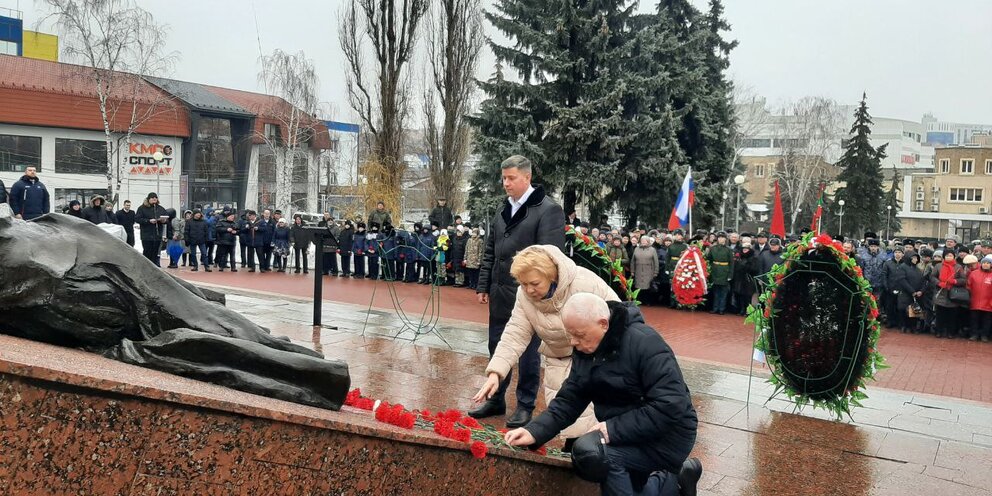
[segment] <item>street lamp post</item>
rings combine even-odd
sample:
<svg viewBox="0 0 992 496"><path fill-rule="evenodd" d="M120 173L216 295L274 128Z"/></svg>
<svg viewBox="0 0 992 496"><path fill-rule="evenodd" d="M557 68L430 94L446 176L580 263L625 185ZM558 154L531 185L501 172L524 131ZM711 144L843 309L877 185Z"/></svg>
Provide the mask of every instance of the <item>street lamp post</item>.
<svg viewBox="0 0 992 496"><path fill-rule="evenodd" d="M739 232L740 228L739 226L740 222L740 190L741 186L745 181L745 175L736 175L733 180L736 186L736 206L735 227L735 231Z"/></svg>
<svg viewBox="0 0 992 496"><path fill-rule="evenodd" d="M726 231L726 215L725 208L727 201L729 198L728 192L724 191L723 196L723 200L721 206L721 230Z"/></svg>
<svg viewBox="0 0 992 496"><path fill-rule="evenodd" d="M887 205L886 207L887 211L886 230L886 242L890 239L892 239L890 229L890 222L892 206L891 205Z"/></svg>
<svg viewBox="0 0 992 496"><path fill-rule="evenodd" d="M164 154L160 151L156 151L152 157L156 164L156 193L161 193L160 182L161 172L160 168L161 166L161 162L164 158Z"/></svg>
<svg viewBox="0 0 992 496"><path fill-rule="evenodd" d="M842 231L843 233L843 218L844 212L843 208L846 202L842 199L837 202L840 207L840 211L838 212L839 218L839 224L838 235L843 236Z"/></svg>

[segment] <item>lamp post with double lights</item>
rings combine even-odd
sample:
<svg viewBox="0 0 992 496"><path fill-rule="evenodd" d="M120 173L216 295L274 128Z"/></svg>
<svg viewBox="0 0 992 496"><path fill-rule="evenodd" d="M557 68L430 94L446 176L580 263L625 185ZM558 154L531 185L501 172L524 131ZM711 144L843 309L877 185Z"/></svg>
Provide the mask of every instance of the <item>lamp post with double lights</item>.
<svg viewBox="0 0 992 496"><path fill-rule="evenodd" d="M839 224L838 235L843 236L843 221L844 209L845 201L842 199L837 202L840 207L838 214L839 218Z"/></svg>

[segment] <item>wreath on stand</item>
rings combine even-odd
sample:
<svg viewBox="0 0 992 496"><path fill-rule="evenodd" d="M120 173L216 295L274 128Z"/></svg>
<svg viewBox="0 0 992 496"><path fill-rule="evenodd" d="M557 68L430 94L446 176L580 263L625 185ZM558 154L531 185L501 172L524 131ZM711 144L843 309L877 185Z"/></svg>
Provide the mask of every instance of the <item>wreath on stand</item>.
<svg viewBox="0 0 992 496"><path fill-rule="evenodd" d="M781 264L775 265L762 282L766 289L758 298L759 304L749 308L747 322L754 324L756 329L755 349L762 354L771 371L769 382L776 387L771 397L784 393L799 409L807 405L828 410L839 419L850 414L852 406L862 406L860 402L868 397L863 391L878 370L886 367L883 356L877 350L880 329L878 305L871 291L871 287L854 259L845 254L841 243L824 234L815 237L811 233L785 248Z"/></svg>
<svg viewBox="0 0 992 496"><path fill-rule="evenodd" d="M693 309L704 302L708 289L707 284L708 272L704 256L699 247L694 244L688 247L681 255L675 267L672 277L672 290L679 307Z"/></svg>
<svg viewBox="0 0 992 496"><path fill-rule="evenodd" d="M618 296L625 301L637 301L639 290L633 288L633 279L627 279L624 273L621 260L611 260L604 249L597 244L592 238L578 231L574 227L569 225L566 229L566 240L571 242L574 249L571 258L578 266L583 267L595 273L608 283Z"/></svg>

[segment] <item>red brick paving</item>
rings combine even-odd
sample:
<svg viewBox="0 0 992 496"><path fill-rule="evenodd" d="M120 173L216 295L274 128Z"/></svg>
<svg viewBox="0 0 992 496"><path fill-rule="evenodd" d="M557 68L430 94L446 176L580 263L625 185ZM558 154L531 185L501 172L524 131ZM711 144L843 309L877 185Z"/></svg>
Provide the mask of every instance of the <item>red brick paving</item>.
<svg viewBox="0 0 992 496"><path fill-rule="evenodd" d="M879 346L891 368L879 372L877 385L888 388L992 403L992 344L971 342L966 340L944 340L922 335L909 335L884 331ZM741 367L750 366L753 327L744 324L742 318L734 316L715 316L705 313L670 310L666 308L643 307L646 321L660 331L678 355L691 359ZM347 278L325 277L323 289L326 300L387 309L393 309L390 287L407 312L423 312L429 303L430 287L416 284L374 282ZM298 297L312 296L313 277L300 274L230 272L194 273L180 268L177 272L184 279L255 291L262 291ZM487 307L477 303L475 292L462 288L441 287L440 292L442 317L486 324L488 317Z"/></svg>

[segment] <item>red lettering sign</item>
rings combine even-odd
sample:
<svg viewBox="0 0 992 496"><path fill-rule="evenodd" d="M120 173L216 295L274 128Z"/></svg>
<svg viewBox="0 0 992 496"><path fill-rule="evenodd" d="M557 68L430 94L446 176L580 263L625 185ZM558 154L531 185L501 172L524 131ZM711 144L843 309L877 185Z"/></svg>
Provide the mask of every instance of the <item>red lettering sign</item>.
<svg viewBox="0 0 992 496"><path fill-rule="evenodd" d="M913 155L902 155L901 157L901 161L902 163L912 165L916 163L916 161Z"/></svg>

